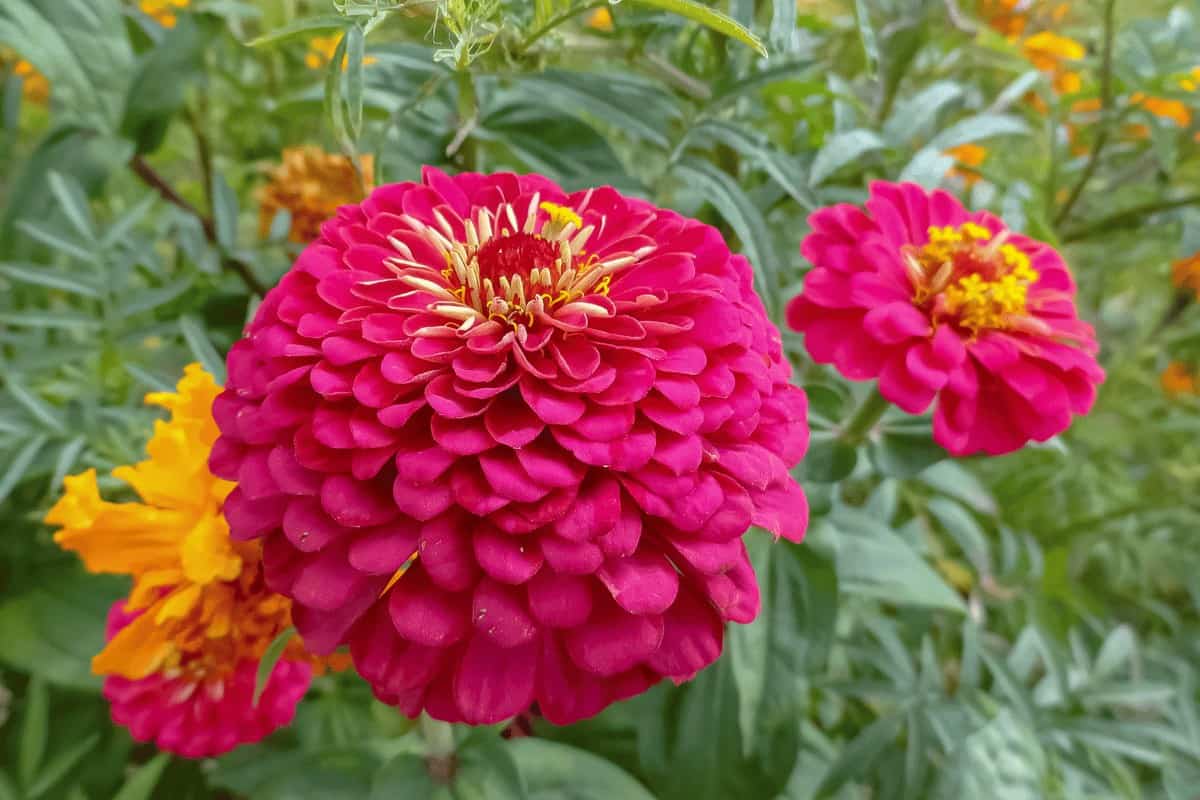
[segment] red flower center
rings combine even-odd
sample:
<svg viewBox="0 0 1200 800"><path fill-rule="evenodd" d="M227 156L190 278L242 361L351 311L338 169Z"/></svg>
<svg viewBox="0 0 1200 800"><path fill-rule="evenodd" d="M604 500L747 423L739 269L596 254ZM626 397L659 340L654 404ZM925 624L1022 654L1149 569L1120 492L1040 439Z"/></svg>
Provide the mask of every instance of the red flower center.
<svg viewBox="0 0 1200 800"><path fill-rule="evenodd" d="M510 280L518 274L526 285L530 285L530 275L533 269L551 268L560 255L560 248L556 243L534 234L520 232L491 239L480 247L476 256L479 269L480 278L490 278L495 285L502 276Z"/></svg>

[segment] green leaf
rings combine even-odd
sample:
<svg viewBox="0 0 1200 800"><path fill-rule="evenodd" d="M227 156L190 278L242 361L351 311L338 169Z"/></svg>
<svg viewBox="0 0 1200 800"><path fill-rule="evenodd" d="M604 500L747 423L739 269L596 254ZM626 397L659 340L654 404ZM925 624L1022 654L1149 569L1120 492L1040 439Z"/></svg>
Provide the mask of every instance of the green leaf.
<svg viewBox="0 0 1200 800"><path fill-rule="evenodd" d="M964 119L946 128L930 141L929 146L941 150L945 150L963 144L976 142L996 136L1029 134L1030 130L1024 120L1014 115L982 113Z"/></svg>
<svg viewBox="0 0 1200 800"><path fill-rule="evenodd" d="M796 25L797 21L797 3L784 0L773 0L772 5L772 15L768 38L773 49L778 52L787 53L794 53L797 49Z"/></svg>
<svg viewBox="0 0 1200 800"><path fill-rule="evenodd" d="M528 737L509 740L508 747L524 782L529 800L639 800L653 800L654 796L638 781L616 765L584 750L540 738ZM412 797L422 796L413 792Z"/></svg>
<svg viewBox="0 0 1200 800"><path fill-rule="evenodd" d="M252 702L256 706L263 693L278 662L282 656L287 645L296 634L295 628L290 626L277 634L261 657L256 674L256 680Z"/></svg>
<svg viewBox="0 0 1200 800"><path fill-rule="evenodd" d="M86 262L92 263L96 262L96 254L86 247L41 224L28 220L21 220L16 224L20 230L36 240L67 256Z"/></svg>
<svg viewBox="0 0 1200 800"><path fill-rule="evenodd" d="M893 743L900 731L904 721L904 713L896 712L879 718L863 729L842 751L826 772L815 794L819 796L829 795L837 790L852 778L864 775L876 762L887 747Z"/></svg>
<svg viewBox="0 0 1200 800"><path fill-rule="evenodd" d="M37 583L23 593L7 595L0 604L0 660L14 668L36 674L53 684L93 690L100 686L101 679L90 671L91 657L103 648L105 620L108 608L123 592L125 581L107 576L92 576L58 563L52 574L39 577Z"/></svg>
<svg viewBox="0 0 1200 800"><path fill-rule="evenodd" d="M779 262L774 252L768 228L762 214L733 178L726 173L705 161L686 159L676 165L675 172L692 186L701 189L705 198L711 203L735 231L754 271L756 287L769 308L777 306Z"/></svg>
<svg viewBox="0 0 1200 800"><path fill-rule="evenodd" d="M878 70L881 59L878 38L870 16L869 6L866 0L854 0L854 4L857 26L864 52L866 56L868 73L873 73Z"/></svg>
<svg viewBox="0 0 1200 800"><path fill-rule="evenodd" d="M76 181L52 170L48 174L48 180L51 190L66 218L80 235L90 243L95 241L95 227L86 196Z"/></svg>
<svg viewBox="0 0 1200 800"><path fill-rule="evenodd" d="M910 546L907 542L886 526L860 512L841 507L829 519L839 534L837 538L837 571L840 584L848 594L856 594L903 606L910 605L964 612L965 608L960 597Z"/></svg>
<svg viewBox="0 0 1200 800"><path fill-rule="evenodd" d="M73 438L61 447L50 482L49 488L52 493L57 492L62 485L65 476L72 468L88 443L86 437L82 434Z"/></svg>
<svg viewBox="0 0 1200 800"><path fill-rule="evenodd" d="M213 220L218 244L227 251L231 251L236 247L237 237L238 203L236 194L222 175L214 171L212 178L211 190L213 207Z"/></svg>
<svg viewBox="0 0 1200 800"><path fill-rule="evenodd" d="M932 439L928 430L923 425L915 430L894 425L890 426L885 424L877 438L870 443L870 451L871 457L876 466L883 474L899 478L907 478L915 476L930 466L948 457L946 451Z"/></svg>
<svg viewBox="0 0 1200 800"><path fill-rule="evenodd" d="M67 750L61 753L47 763L40 772L33 784L28 787L26 794L27 800L35 800L54 787L56 783L75 767L96 745L100 738L98 733L93 733Z"/></svg>
<svg viewBox="0 0 1200 800"><path fill-rule="evenodd" d="M812 185L819 185L841 168L869 153L884 149L887 145L875 132L865 129L856 129L847 132L834 134L827 138L824 144L815 157L810 170L810 181Z"/></svg>
<svg viewBox="0 0 1200 800"><path fill-rule="evenodd" d="M942 151L932 147L927 147L918 151L900 173L898 179L903 182L913 182L930 189L937 188L942 182L947 173L955 164L955 159Z"/></svg>
<svg viewBox="0 0 1200 800"><path fill-rule="evenodd" d="M1046 759L1035 732L1028 729L1007 709L1002 709L994 719L965 738L952 754L950 763L942 770L936 797L946 800L957 800L961 798L987 798L991 800L1039 800L1047 796L1045 783Z"/></svg>
<svg viewBox="0 0 1200 800"><path fill-rule="evenodd" d="M4 501L24 476L32 462L48 442L48 437L43 434L31 438L12 460L0 477L0 502Z"/></svg>
<svg viewBox="0 0 1200 800"><path fill-rule="evenodd" d="M33 675L26 689L25 704L17 757L17 772L20 783L25 786L30 786L45 753L48 738L49 718L49 691L41 676Z"/></svg>
<svg viewBox="0 0 1200 800"><path fill-rule="evenodd" d="M149 800L163 772L170 760L170 754L164 752L157 755L149 761L139 767L125 782L112 800Z"/></svg>
<svg viewBox="0 0 1200 800"><path fill-rule="evenodd" d="M1119 625L1111 631L1105 639L1097 656L1090 675L1092 680L1100 680L1112 677L1124 667L1132 664L1137 651L1136 639L1132 629L1127 625Z"/></svg>
<svg viewBox="0 0 1200 800"><path fill-rule="evenodd" d="M832 431L815 431L810 435L809 448L800 466L804 477L810 480L831 483L840 481L852 474L857 464L858 452L856 448L848 444Z"/></svg>
<svg viewBox="0 0 1200 800"><path fill-rule="evenodd" d="M738 715L743 751L747 756L765 749L763 739L798 714L798 677L823 672L833 638L838 604L837 574L833 563L822 558L813 548L775 540L756 531L747 543L761 587L763 610L756 622L731 628L727 635L730 666L738 693Z"/></svg>
<svg viewBox="0 0 1200 800"><path fill-rule="evenodd" d="M192 14L180 14L176 26L168 29L153 49L143 56L128 91L121 127L122 134L136 143L138 153L148 153L158 149L166 134L170 118L183 108L188 88L204 78L204 52L209 39Z"/></svg>
<svg viewBox="0 0 1200 800"><path fill-rule="evenodd" d="M316 35L332 31L345 29L348 24L347 18L337 15L321 15L299 19L279 28L275 29L252 40L246 44L251 47L257 47L280 44L302 38L306 39Z"/></svg>
<svg viewBox="0 0 1200 800"><path fill-rule="evenodd" d="M981 572L991 572L990 553L987 537L982 528L972 515L956 502L943 497L935 497L928 502L928 510L957 543L970 562Z"/></svg>
<svg viewBox="0 0 1200 800"><path fill-rule="evenodd" d="M937 81L924 88L911 97L899 102L883 126L884 138L893 145L902 146L910 142L921 140L934 125L943 108L962 97L964 92L960 84L950 81Z"/></svg>
<svg viewBox="0 0 1200 800"><path fill-rule="evenodd" d="M548 102L562 110L586 121L589 116L608 124L628 135L642 139L665 150L671 146L665 130L671 119L679 116L679 111L673 98L656 85L613 75L602 78L594 74L569 72L562 70L548 70L543 73L523 76L517 85L543 105Z"/></svg>
<svg viewBox="0 0 1200 800"><path fill-rule="evenodd" d="M12 280L51 289L70 292L92 298L98 298L102 295L97 289L85 282L76 274L58 271L42 265L12 263L0 263L0 274Z"/></svg>
<svg viewBox="0 0 1200 800"><path fill-rule="evenodd" d="M78 331L91 331L98 330L102 324L95 317L78 312L68 311L49 311L29 310L20 312L0 313L0 323L21 327L73 330Z"/></svg>
<svg viewBox="0 0 1200 800"><path fill-rule="evenodd" d="M6 380L6 388L13 398L28 411L30 415L50 430L60 433L66 433L67 429L61 420L57 411L43 399L28 389L23 382L14 375L7 375Z"/></svg>
<svg viewBox="0 0 1200 800"><path fill-rule="evenodd" d="M184 315L179 318L179 326L185 340L195 357L214 378L219 385L224 385L226 378L225 365L224 361L213 346L202 322L197 318L191 315Z"/></svg>
<svg viewBox="0 0 1200 800"><path fill-rule="evenodd" d="M743 25L726 15L694 0L631 0L639 4L656 8L687 18L747 45L763 56L767 56L767 50L762 41Z"/></svg>
<svg viewBox="0 0 1200 800"><path fill-rule="evenodd" d="M397 756L388 762L374 775L368 800L393 800L397 798L424 798L433 796L436 788L423 757L413 754L405 753Z"/></svg>

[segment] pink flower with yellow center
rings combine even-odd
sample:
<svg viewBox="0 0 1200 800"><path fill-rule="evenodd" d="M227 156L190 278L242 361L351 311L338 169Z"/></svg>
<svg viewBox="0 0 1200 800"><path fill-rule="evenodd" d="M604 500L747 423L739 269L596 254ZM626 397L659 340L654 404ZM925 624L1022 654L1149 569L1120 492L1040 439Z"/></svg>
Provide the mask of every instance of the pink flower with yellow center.
<svg viewBox="0 0 1200 800"><path fill-rule="evenodd" d="M789 473L807 447L806 396L791 384L779 337L754 293L748 261L730 252L716 229L604 187L569 194L541 176L445 174L427 167L422 182L380 186L361 205L343 207L264 300L244 339L229 352L229 383L214 409L222 433L210 462L215 473L239 483L224 505L235 538L263 537L267 580L296 603L295 621L309 645L324 651L348 641L357 668L380 698L410 713L477 724L501 721L537 705L544 717L561 724L586 717L665 678L686 681L720 655L725 621L750 622L759 610L758 586L741 538L751 524L798 541L807 526L806 498Z"/></svg>
<svg viewBox="0 0 1200 800"><path fill-rule="evenodd" d="M1007 229L1002 221L987 212L967 212L956 198L943 191L928 192L917 185L875 182L865 209L843 204L819 210L809 218L812 231L802 243L802 254L815 266L806 276L803 291L788 304L788 325L805 334L805 347L816 362L832 364L849 380L877 380L882 396L909 413L922 413L936 400L933 437L952 454L963 455L981 451L995 455L1018 449L1030 440L1044 441L1068 428L1073 414L1088 413L1104 373L1095 360L1097 346L1091 326L1078 319L1074 303L1075 287L1067 266L1054 248Z"/></svg>
<svg viewBox="0 0 1200 800"><path fill-rule="evenodd" d="M127 726L137 741L154 741L161 748L193 759L219 754L241 743L252 742L288 723L317 663L292 639L256 703L252 701L258 664L269 644L290 625L290 600L268 590L263 580L259 544L231 541L221 508L233 485L211 475L206 465L217 431L210 409L220 387L196 364L189 366L175 393L153 393L146 400L171 410L171 420L158 422L148 446L149 459L113 472L135 490L141 502L113 503L101 499L94 469L66 479L66 491L45 520L59 528L54 539L64 548L79 553L89 571L132 575L134 584L130 597L111 609L106 646L92 661L93 672L106 676L104 687L115 722Z"/></svg>

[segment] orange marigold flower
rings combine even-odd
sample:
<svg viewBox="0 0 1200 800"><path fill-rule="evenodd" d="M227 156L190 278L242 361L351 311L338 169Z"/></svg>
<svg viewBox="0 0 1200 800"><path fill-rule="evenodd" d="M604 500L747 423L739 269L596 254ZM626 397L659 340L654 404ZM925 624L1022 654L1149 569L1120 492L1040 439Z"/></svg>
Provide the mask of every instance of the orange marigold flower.
<svg viewBox="0 0 1200 800"><path fill-rule="evenodd" d="M1188 394L1193 395L1198 393L1194 374L1186 365L1180 362L1171 362L1160 376L1161 387L1166 394L1173 397Z"/></svg>
<svg viewBox="0 0 1200 800"><path fill-rule="evenodd" d="M1130 98L1131 104L1139 106L1159 118L1171 120L1181 127L1188 127L1191 122L1191 111L1182 101L1166 98L1148 96L1141 92L1135 92Z"/></svg>
<svg viewBox="0 0 1200 800"><path fill-rule="evenodd" d="M612 15L610 9L602 6L590 14L586 21L586 25L591 28L603 32L611 32L614 28Z"/></svg>
<svg viewBox="0 0 1200 800"><path fill-rule="evenodd" d="M1048 31L1042 31L1025 39L1022 44L1022 52L1035 68L1049 75L1055 91L1060 94L1072 94L1081 90L1082 82L1079 73L1067 68L1066 63L1082 59L1086 52L1082 44L1073 39Z"/></svg>
<svg viewBox="0 0 1200 800"><path fill-rule="evenodd" d="M191 0L139 0L138 6L141 12L155 20L159 24L167 28L173 28L177 23L177 12L189 6Z"/></svg>
<svg viewBox="0 0 1200 800"><path fill-rule="evenodd" d="M1180 289L1195 291L1200 300L1200 251L1187 257L1173 261L1171 269L1171 278L1173 285Z"/></svg>
<svg viewBox="0 0 1200 800"><path fill-rule="evenodd" d="M41 105L46 103L50 94L50 84L46 77L41 73L28 61L19 58L13 66L13 73L22 79L22 96L28 102Z"/></svg>
<svg viewBox="0 0 1200 800"><path fill-rule="evenodd" d="M93 672L106 676L105 693L112 703L113 718L129 727L136 738L192 758L213 754L256 739L287 721L313 670L327 666L306 652L300 640L293 637L285 649L279 673L271 678L264 707L243 707L253 689L257 664L272 641L291 625L291 601L265 587L259 543L232 541L222 506L234 484L211 475L207 462L218 433L211 407L221 388L197 363L188 366L175 392L150 393L145 401L170 410L170 420L156 422L144 461L112 471L136 492L139 502L112 503L101 498L94 469L66 478L64 494L44 519L59 528L54 537L59 546L78 553L88 571L131 575L134 585L126 602L113 607L106 646L92 661ZM180 727L196 723L200 712L180 707L183 703L202 704L207 710L222 709L221 735L213 738L202 729L181 737ZM136 711L149 697L158 697L155 709Z"/></svg>
<svg viewBox="0 0 1200 800"><path fill-rule="evenodd" d="M335 55L341 36L336 34L328 36L317 36L310 39L308 43L308 50L305 56L305 65L311 69L321 69L328 65ZM365 55L363 59L363 65L375 64L377 60L374 56ZM342 70L346 70L348 66L347 56L343 55Z"/></svg>
<svg viewBox="0 0 1200 800"><path fill-rule="evenodd" d="M948 174L963 179L968 186L974 185L982 176L976 168L982 165L987 156L987 148L974 143L965 143L949 149L944 154L955 159L956 165L949 170Z"/></svg>
<svg viewBox="0 0 1200 800"><path fill-rule="evenodd" d="M302 146L284 149L282 163L270 172L270 180L260 193L260 233L265 236L277 212L285 208L291 215L290 240L300 243L308 243L318 235L322 223L334 216L339 206L359 202L372 187L373 159L370 155L359 156L362 185L350 159L344 156L327 153L315 146Z"/></svg>

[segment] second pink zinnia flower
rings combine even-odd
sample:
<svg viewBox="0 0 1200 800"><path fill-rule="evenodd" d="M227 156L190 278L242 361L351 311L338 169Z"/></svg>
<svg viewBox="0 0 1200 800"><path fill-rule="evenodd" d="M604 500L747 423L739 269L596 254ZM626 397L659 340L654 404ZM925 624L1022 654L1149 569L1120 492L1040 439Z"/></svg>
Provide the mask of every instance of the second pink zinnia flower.
<svg viewBox="0 0 1200 800"><path fill-rule="evenodd" d="M213 409L222 433L211 458L213 472L239 483L224 505L234 537L265 537L264 563L270 585L295 600L294 620L310 648L326 651L348 641L357 667L379 696L413 715L424 709L439 719L493 724L536 705L551 722L577 721L664 678L685 681L720 655L725 621L750 622L759 610L758 587L741 537L752 524L796 541L808 521L804 495L788 473L807 447L806 397L789 382L790 368L752 285L751 271L711 227L604 188L568 194L541 176L461 174L452 178L429 168L421 182L381 186L359 206L345 206L264 300L247 334L229 353L227 390Z"/></svg>
<svg viewBox="0 0 1200 800"><path fill-rule="evenodd" d="M1031 440L1044 441L1068 428L1073 414L1088 413L1104 375L1094 356L1098 349L1092 327L1078 318L1074 303L1075 286L1066 264L1054 248L1010 230L989 212L968 212L957 199L942 190L929 193L915 184L872 183L865 210L845 203L817 211L810 219L812 230L802 244L802 253L815 267L806 275L803 291L788 305L788 325L804 333L807 350L816 362L832 364L849 380L877 380L882 396L909 413L923 413L936 398L933 431L935 440L955 456L983 451L994 456L1016 450Z"/></svg>

